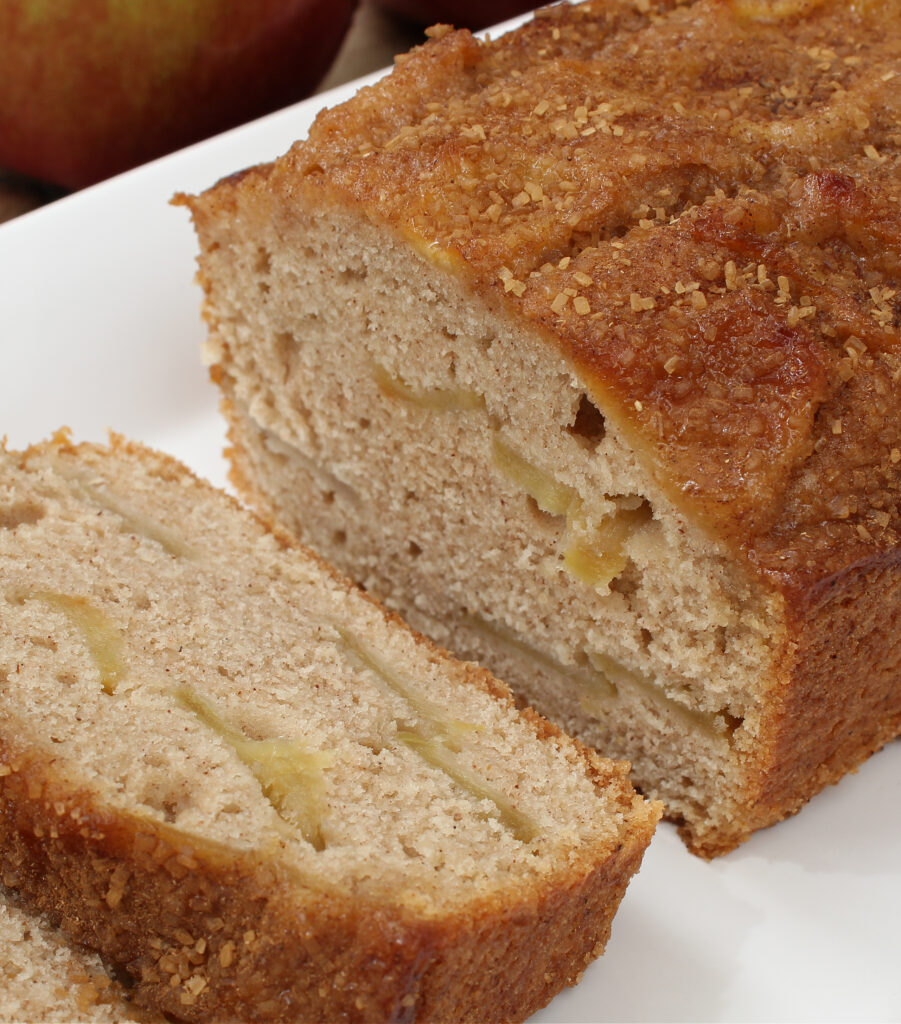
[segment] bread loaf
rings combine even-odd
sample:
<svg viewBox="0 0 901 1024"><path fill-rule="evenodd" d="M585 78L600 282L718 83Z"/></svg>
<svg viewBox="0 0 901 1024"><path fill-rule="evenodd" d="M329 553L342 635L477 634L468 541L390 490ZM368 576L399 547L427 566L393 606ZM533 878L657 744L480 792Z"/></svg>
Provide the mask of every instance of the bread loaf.
<svg viewBox="0 0 901 1024"><path fill-rule="evenodd" d="M69 946L48 920L22 911L12 896L0 889L0 1020L6 1024L50 1024L55 1021L61 1024L128 1024L136 1019L135 1012L121 987L109 977L97 956Z"/></svg>
<svg viewBox="0 0 901 1024"><path fill-rule="evenodd" d="M525 700L589 744L631 761L638 786L663 800L696 852L715 856L790 813L895 736L901 726L901 432L899 316L901 6L897 2L848 4L837 0L600 0L546 9L517 31L488 42L440 26L384 80L317 118L309 137L276 162L238 174L188 202L197 228L210 362L231 424L234 481L246 496L448 647L491 667Z"/></svg>
<svg viewBox="0 0 901 1024"><path fill-rule="evenodd" d="M70 939L92 948L132 979L137 1003L188 1021L480 1021L521 1020L577 978L607 940L613 913L653 831L660 809L634 795L623 766L601 759L534 714L517 712L507 690L482 669L456 662L412 632L310 554L293 547L171 459L117 439L110 449L71 445L63 434L49 444L0 457L0 877L32 910L49 912Z"/></svg>

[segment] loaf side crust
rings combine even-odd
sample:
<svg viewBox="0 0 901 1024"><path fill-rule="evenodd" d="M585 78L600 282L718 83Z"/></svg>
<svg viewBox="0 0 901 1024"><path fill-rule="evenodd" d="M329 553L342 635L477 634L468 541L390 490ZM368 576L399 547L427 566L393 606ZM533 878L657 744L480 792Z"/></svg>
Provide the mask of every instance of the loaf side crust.
<svg viewBox="0 0 901 1024"><path fill-rule="evenodd" d="M833 579L818 591L817 599L800 614L792 608L787 628L794 637L791 665L786 670L786 683L775 700L765 756L770 765L759 784L752 817L761 827L797 811L810 797L829 784L834 784L901 733L901 650L896 640L901 623L901 571L894 565L861 567Z"/></svg>

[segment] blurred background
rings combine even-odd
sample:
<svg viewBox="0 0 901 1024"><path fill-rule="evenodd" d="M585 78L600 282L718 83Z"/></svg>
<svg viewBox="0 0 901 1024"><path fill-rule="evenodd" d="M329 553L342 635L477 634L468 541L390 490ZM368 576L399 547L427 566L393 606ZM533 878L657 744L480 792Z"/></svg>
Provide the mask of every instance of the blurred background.
<svg viewBox="0 0 901 1024"><path fill-rule="evenodd" d="M102 0L4 0L0 5L0 222L6 221L121 171L390 64L394 56L425 40L424 28L439 21L476 30L532 8L529 0L256 0Z"/></svg>

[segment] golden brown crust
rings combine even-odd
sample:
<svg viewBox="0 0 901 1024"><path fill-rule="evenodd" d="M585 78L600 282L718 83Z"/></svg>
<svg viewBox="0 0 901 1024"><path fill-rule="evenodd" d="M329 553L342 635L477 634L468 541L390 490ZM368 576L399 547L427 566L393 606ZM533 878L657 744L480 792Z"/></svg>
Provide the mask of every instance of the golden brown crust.
<svg viewBox="0 0 901 1024"><path fill-rule="evenodd" d="M901 373L898 297L901 192L899 188L901 21L900 4L788 3L706 0L687 5L607 1L549 9L513 35L482 45L465 32L442 34L403 60L390 78L318 118L309 138L271 169L266 186L276 195L352 204L468 280L474 289L557 344L587 376L605 413L615 418L672 498L782 591L800 590L845 568L896 559L901 535L901 410L892 399ZM229 186L215 200L229 203Z"/></svg>
<svg viewBox="0 0 901 1024"><path fill-rule="evenodd" d="M1 748L0 764L16 766L0 785L4 879L36 907L51 915L71 937L99 950L134 976L136 1000L184 1020L262 1020L434 1022L521 1020L542 1006L565 984L574 984L608 939L611 923L629 878L638 868L647 841L642 827L632 827L601 864L578 857L547 889L475 902L466 914L429 922L405 916L397 907L370 905L352 894L307 892L298 900L298 879L281 877L277 865L252 855L237 856L206 841L193 842L158 823L102 814L89 794L73 792L43 766Z"/></svg>
<svg viewBox="0 0 901 1024"><path fill-rule="evenodd" d="M565 287L558 270L544 276L541 296L525 295L526 307L548 328L565 319L570 340L608 402L617 405L638 448L645 450L674 497L784 591L800 590L861 561L897 558L901 539L901 460L901 410L893 399L900 365L892 332L875 324L863 278L856 280L856 295L843 275L834 273L834 250L847 242L821 237L807 248L797 241L835 190L850 204L860 200L877 217L850 179L817 173L802 180L794 204L754 193L732 200L714 198L671 225L637 229L609 259L577 257L566 271L590 275L596 286L582 289L595 306L598 292L618 307L617 326L605 329L571 309L552 319L539 307ZM635 309L649 281L670 281L669 294L653 296L654 309Z"/></svg>
<svg viewBox="0 0 901 1024"><path fill-rule="evenodd" d="M313 1019L351 1020L372 1018L394 1019L399 1015L394 1004L409 988L416 958L435 940L413 923L395 919L381 908L308 890L281 876L276 862L191 840L157 823L104 812L91 793L74 792L43 765L5 748L2 761L14 770L2 780L4 879L24 897L59 920L64 931L123 966L136 978L135 996L144 1003L185 1019L245 1019L250 1012L259 1020L294 1019L299 1011ZM351 984L334 985L342 970Z"/></svg>

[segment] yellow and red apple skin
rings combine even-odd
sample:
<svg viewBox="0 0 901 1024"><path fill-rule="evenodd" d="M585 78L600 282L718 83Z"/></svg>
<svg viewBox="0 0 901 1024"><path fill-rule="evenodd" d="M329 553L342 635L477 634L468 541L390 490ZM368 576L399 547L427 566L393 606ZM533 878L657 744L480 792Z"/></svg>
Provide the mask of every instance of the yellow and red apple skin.
<svg viewBox="0 0 901 1024"><path fill-rule="evenodd" d="M427 26L436 23L450 24L457 28L479 29L494 25L544 4L551 0L377 0L378 5L414 25Z"/></svg>
<svg viewBox="0 0 901 1024"><path fill-rule="evenodd" d="M306 97L326 73L348 28L357 0L4 0L0 5L0 165L69 188L79 188Z"/></svg>

